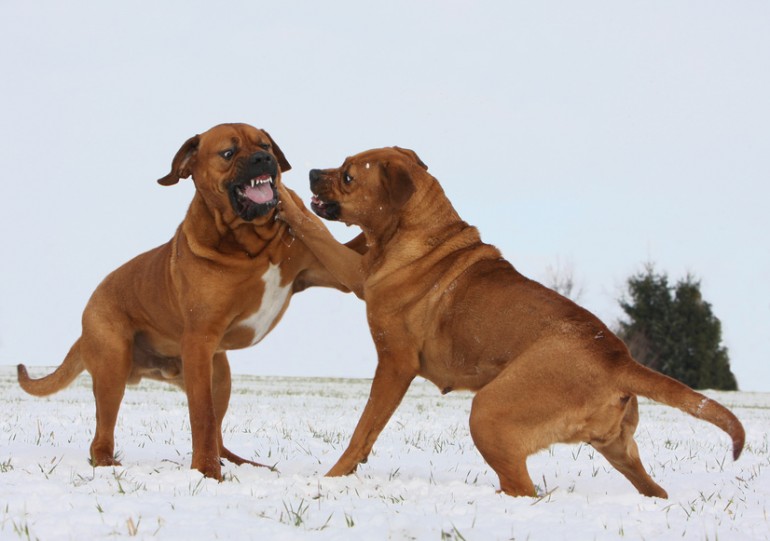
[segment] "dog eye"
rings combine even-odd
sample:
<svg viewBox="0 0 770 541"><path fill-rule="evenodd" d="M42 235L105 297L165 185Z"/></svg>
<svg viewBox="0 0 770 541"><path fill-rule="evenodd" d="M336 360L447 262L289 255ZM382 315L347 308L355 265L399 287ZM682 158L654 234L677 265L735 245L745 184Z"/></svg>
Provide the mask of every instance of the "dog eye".
<svg viewBox="0 0 770 541"><path fill-rule="evenodd" d="M343 180L345 184L349 184L354 180L352 176L351 176L347 173L345 173L343 179Z"/></svg>
<svg viewBox="0 0 770 541"><path fill-rule="evenodd" d="M234 149L227 149L227 150L220 152L220 156L226 160L230 160L233 156L235 152Z"/></svg>
<svg viewBox="0 0 770 541"><path fill-rule="evenodd" d="M261 143L259 146L264 150L269 150L271 147L271 145L266 143Z"/></svg>

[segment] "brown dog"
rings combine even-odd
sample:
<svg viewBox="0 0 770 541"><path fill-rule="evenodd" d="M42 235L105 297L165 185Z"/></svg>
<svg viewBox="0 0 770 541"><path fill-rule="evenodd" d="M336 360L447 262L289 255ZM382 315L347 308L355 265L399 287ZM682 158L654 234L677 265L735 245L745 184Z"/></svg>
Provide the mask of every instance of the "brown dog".
<svg viewBox="0 0 770 541"><path fill-rule="evenodd" d="M166 187L192 175L197 190L186 216L171 241L131 260L107 276L92 294L82 317L82 334L54 373L37 380L30 379L23 364L18 367L19 383L29 394L49 395L67 386L84 368L91 374L96 405L96 432L89 452L94 466L119 465L114 456L114 429L125 386L146 377L175 383L187 392L192 433L192 466L211 478L221 479L220 457L238 464L250 463L224 448L220 427L229 403L231 382L226 350L249 347L260 341L280 320L293 293L317 284L346 290L331 276L301 241L296 241L285 224L275 219L281 175L291 167L268 133L244 124L223 124L187 140L174 157L170 174L157 181Z"/></svg>
<svg viewBox="0 0 770 541"><path fill-rule="evenodd" d="M282 198L281 216L339 280L365 299L369 324L379 357L369 399L346 450L327 475L349 475L363 462L415 376L426 377L446 393L458 388L476 391L470 418L471 435L479 451L499 476L502 491L514 496L536 494L526 466L527 456L556 442L587 442L593 446L645 496L667 497L666 492L644 471L633 436L638 420L637 394L675 407L724 429L732 438L734 459L740 455L745 437L742 425L729 410L678 382L635 363L624 344L595 316L555 292L519 274L495 247L482 243L477 229L462 221L437 182L414 152L396 147L368 151L346 159L341 168L311 171L312 209L321 217L361 226L369 249L363 256L336 242L318 219L288 198Z"/></svg>

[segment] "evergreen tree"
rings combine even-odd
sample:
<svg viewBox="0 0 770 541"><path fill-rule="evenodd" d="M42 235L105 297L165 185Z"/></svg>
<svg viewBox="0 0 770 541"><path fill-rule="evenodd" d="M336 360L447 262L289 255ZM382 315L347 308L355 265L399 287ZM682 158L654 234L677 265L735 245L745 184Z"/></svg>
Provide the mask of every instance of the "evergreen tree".
<svg viewBox="0 0 770 541"><path fill-rule="evenodd" d="M700 290L700 282L691 275L671 286L666 275L655 273L653 266L648 264L644 271L628 279L626 297L619 302L627 317L627 321L621 321L618 334L626 343L635 359L641 363L699 389L709 388L727 390L737 390L737 382L730 369L728 351L721 343L721 322L713 315L710 304L703 300Z"/></svg>

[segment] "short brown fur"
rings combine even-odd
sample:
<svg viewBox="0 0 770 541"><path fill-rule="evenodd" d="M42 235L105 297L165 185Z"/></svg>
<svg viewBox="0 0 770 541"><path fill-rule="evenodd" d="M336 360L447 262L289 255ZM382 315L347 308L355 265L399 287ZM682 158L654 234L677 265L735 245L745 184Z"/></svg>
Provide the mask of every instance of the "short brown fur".
<svg viewBox="0 0 770 541"><path fill-rule="evenodd" d="M331 476L350 474L367 458L376 439L416 376L427 378L445 392L460 388L476 392L470 417L471 436L480 452L499 477L501 490L513 496L535 496L535 488L526 467L527 456L556 442L586 442L592 445L644 495L666 498L667 494L644 470L633 435L638 422L637 394L677 408L722 428L732 439L734 459L739 456L745 439L743 426L729 410L674 380L644 367L632 359L626 346L594 315L559 294L521 275L493 246L482 243L477 229L462 221L437 182L414 152L396 147L367 151L347 159L340 168L311 171L312 207L321 216L362 227L369 250L363 256L336 242L319 220L292 200L284 201L280 215L343 283L366 301L368 319L379 358L369 399L346 450L327 474Z"/></svg>
<svg viewBox="0 0 770 541"><path fill-rule="evenodd" d="M335 287L347 291L323 266L301 240L296 240L284 223L275 220L274 200L260 207L264 215L245 218L237 213L230 194L233 182L251 182L246 173L253 170L272 177L275 188L282 185L280 175L291 167L268 133L245 124L222 124L187 140L175 155L170 173L157 182L169 186L191 175L197 189L186 216L169 242L134 258L108 275L93 293L82 316L82 334L59 367L52 374L33 381L22 364L18 368L19 383L28 392L39 397L61 390L85 369L91 374L96 405L96 432L89 452L94 466L118 465L114 455L114 430L126 383L136 383L144 377L165 381L181 387L187 393L193 444L192 465L206 476L221 480L220 457L238 464L255 463L239 457L223 446L221 426L230 398L231 380L226 351L254 345L277 324L287 307L292 294L314 285ZM286 197L296 197L290 190L283 188Z"/></svg>

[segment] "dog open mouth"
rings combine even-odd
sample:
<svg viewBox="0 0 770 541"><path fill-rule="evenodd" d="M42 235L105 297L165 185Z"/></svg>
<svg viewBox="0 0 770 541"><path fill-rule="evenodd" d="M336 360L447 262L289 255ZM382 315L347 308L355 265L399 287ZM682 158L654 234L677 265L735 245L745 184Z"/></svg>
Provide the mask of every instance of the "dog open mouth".
<svg viewBox="0 0 770 541"><path fill-rule="evenodd" d="M319 196L314 194L311 199L311 208L319 217L329 220L338 220L340 216L340 206L338 202L332 201L323 201Z"/></svg>
<svg viewBox="0 0 770 541"><path fill-rule="evenodd" d="M275 188L273 177L266 173L244 181L234 181L228 187L231 203L234 210L243 220L250 221L258 217L264 216L277 206L278 200L278 194Z"/></svg>

